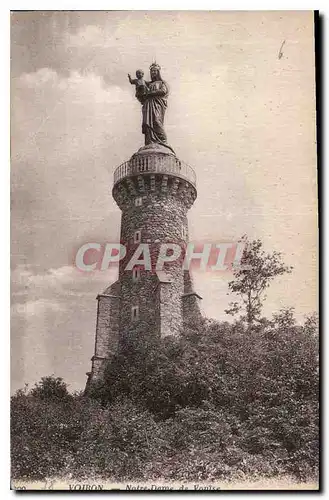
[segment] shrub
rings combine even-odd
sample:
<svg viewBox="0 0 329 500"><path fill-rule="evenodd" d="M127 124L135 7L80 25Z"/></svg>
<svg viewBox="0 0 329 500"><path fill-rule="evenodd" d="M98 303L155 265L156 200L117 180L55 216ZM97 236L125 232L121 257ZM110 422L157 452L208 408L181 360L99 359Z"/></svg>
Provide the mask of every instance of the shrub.
<svg viewBox="0 0 329 500"><path fill-rule="evenodd" d="M114 480L133 479L210 480L257 475L267 476L291 473L301 480L316 476L318 468L318 358L317 325L314 317L307 318L304 326L297 325L291 310L285 310L251 328L236 320L235 324L210 322L197 332L188 332L180 338L168 338L156 341L136 340L112 358L106 370L105 383L94 388L89 397L70 395L62 378L45 377L30 391L19 391L12 399L12 477L36 479L61 475L79 478L97 476Z"/></svg>

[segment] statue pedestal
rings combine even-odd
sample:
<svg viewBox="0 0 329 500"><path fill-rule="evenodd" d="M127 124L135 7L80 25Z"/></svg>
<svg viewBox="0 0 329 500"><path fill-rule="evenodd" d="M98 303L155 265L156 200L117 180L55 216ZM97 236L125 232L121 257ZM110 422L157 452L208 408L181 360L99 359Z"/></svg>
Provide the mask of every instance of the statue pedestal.
<svg viewBox="0 0 329 500"><path fill-rule="evenodd" d="M161 144L155 143L150 143L140 148L132 157L132 159L135 155L139 155L160 154L164 154L174 156L176 156L174 152L168 144L168 147L167 147Z"/></svg>

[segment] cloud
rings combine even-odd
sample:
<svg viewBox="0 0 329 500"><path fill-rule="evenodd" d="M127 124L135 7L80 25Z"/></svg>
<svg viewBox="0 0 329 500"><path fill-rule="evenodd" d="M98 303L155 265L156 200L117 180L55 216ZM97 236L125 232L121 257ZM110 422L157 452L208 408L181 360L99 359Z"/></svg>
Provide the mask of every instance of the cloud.
<svg viewBox="0 0 329 500"><path fill-rule="evenodd" d="M28 301L24 303L17 303L12 306L11 315L28 316L26 317L33 316L39 316L44 314L48 311L51 311L57 313L65 310L65 307L57 302L49 299L40 299L32 301Z"/></svg>
<svg viewBox="0 0 329 500"><path fill-rule="evenodd" d="M24 98L28 95L34 100L38 107L37 112L43 108L45 115L50 111L47 105L50 99L51 103L61 103L75 108L76 112L79 112L79 106L94 105L108 105L119 104L131 95L130 89L123 90L119 86L113 85L110 86L105 84L102 76L92 71L87 71L81 72L74 70L70 71L69 76L63 76L51 68L47 67L43 67L32 73L24 73L13 80L14 87L13 92L15 99L21 101L23 107L22 111L14 107L14 113L20 111L24 113L33 111L30 106L24 107Z"/></svg>
<svg viewBox="0 0 329 500"><path fill-rule="evenodd" d="M11 342L12 352L12 391L22 386L26 383L33 384L43 376L52 373L65 378L71 385L72 389L81 389L85 380L85 373L89 368L94 345L97 305L96 296L116 280L117 269L113 268L106 272L98 271L91 273L83 273L70 266L63 266L59 268L53 268L43 271L34 265L19 265L12 272Z"/></svg>
<svg viewBox="0 0 329 500"><path fill-rule="evenodd" d="M27 87L32 88L39 87L50 84L54 86L58 84L59 78L57 72L49 68L45 67L37 70L37 71L30 73L23 73L17 80Z"/></svg>
<svg viewBox="0 0 329 500"><path fill-rule="evenodd" d="M90 290L92 282L92 290L98 287L100 291L111 283L117 279L118 269L114 266L105 271L96 270L92 272L83 272L71 266L63 266L59 268L51 268L42 273L33 271L31 266L20 265L16 267L11 274L12 288L12 300L21 302L21 297L33 297L33 300L26 301L25 304L31 304L26 306L25 310L32 310L35 303L37 307L47 306L51 307L51 299L55 296L64 303L71 296L79 297L83 296L88 298L95 293Z"/></svg>
<svg viewBox="0 0 329 500"><path fill-rule="evenodd" d="M105 234L112 241L118 238L120 213L109 193L114 168L126 159L127 152L120 156L127 136L127 123L130 115L129 98L134 99L132 95L127 96L123 90L116 86L105 86L101 77L93 73L81 74L73 70L67 78L48 68L43 68L31 74L23 74L13 82L14 103L12 121L12 134L15 139L12 144L12 218L15 222L12 229L12 250L19 263L26 262L26 255L35 254L33 261L45 268L58 267L73 261L75 249L89 240L103 241ZM138 130L136 127L136 150L138 146ZM131 155L135 148L132 144ZM121 119L127 116L127 121Z"/></svg>
<svg viewBox="0 0 329 500"><path fill-rule="evenodd" d="M113 46L113 39L111 35L109 35L103 27L92 25L86 25L80 29L77 33L70 33L66 34L65 38L65 42L68 47L72 46L77 47L86 47L90 48L90 46L100 48L107 48Z"/></svg>

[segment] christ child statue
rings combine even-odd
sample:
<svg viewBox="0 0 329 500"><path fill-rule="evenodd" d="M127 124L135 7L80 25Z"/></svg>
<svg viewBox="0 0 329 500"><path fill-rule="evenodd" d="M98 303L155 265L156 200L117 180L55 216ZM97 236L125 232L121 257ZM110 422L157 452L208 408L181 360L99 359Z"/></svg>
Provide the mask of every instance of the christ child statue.
<svg viewBox="0 0 329 500"><path fill-rule="evenodd" d="M147 84L144 79L144 72L141 70L137 70L136 73L136 79L132 79L129 73L128 77L130 84L135 85L136 91L135 97L142 103L144 102L144 98L148 92L148 88Z"/></svg>

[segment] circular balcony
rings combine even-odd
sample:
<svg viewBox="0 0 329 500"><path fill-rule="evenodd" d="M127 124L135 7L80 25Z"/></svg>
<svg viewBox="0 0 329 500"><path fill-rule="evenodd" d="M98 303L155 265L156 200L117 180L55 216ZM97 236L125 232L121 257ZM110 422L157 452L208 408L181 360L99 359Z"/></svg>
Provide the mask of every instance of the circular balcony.
<svg viewBox="0 0 329 500"><path fill-rule="evenodd" d="M129 160L123 163L114 170L114 185L124 178L127 177L146 174L161 173L179 177L184 179L191 183L194 186L196 186L196 175L193 169L189 165L172 155L161 155L157 154L141 155L136 154Z"/></svg>

